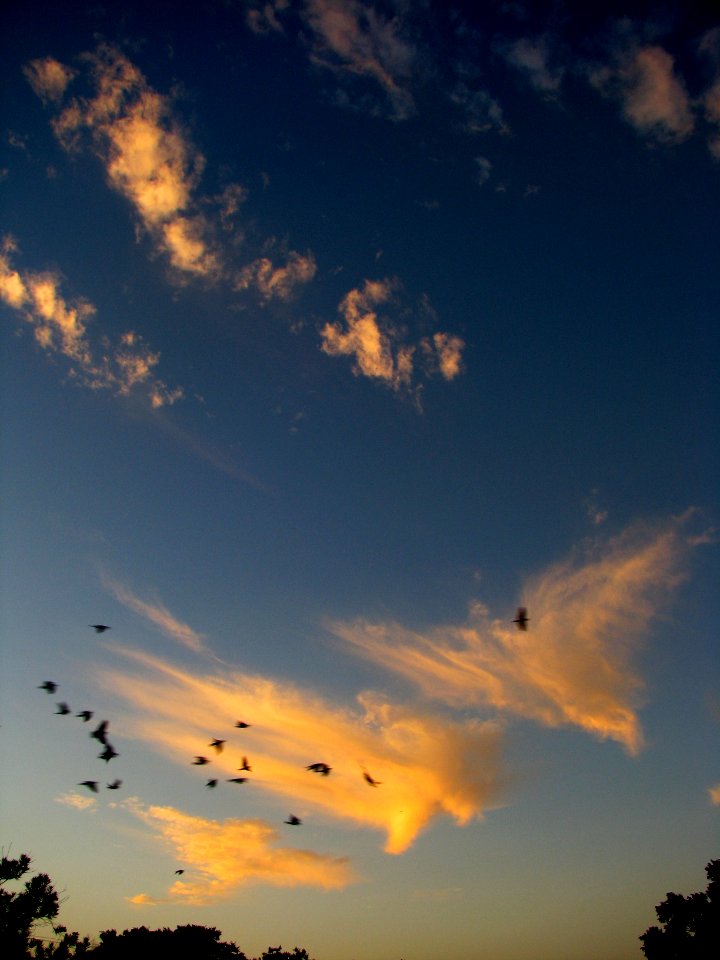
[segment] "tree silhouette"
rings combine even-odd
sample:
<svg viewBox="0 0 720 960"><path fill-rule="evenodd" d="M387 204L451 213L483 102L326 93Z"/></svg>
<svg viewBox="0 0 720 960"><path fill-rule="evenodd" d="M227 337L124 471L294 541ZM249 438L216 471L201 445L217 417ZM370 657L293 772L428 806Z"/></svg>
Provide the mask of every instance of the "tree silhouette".
<svg viewBox="0 0 720 960"><path fill-rule="evenodd" d="M86 937L82 941L77 933L68 933L66 928L51 926L59 911L59 898L47 874L38 873L25 882L23 889L16 891L5 890L4 886L7 882L21 880L30 869L31 857L22 853L18 859L12 859L3 855L0 864L0 954L6 960L24 960L29 957L60 960L84 954L90 944ZM43 922L49 923L54 936L50 939L33 936L34 926Z"/></svg>
<svg viewBox="0 0 720 960"><path fill-rule="evenodd" d="M658 920L663 927L652 926L639 938L642 942L642 950L648 960L715 960L720 954L720 860L712 860L706 866L708 885L706 893L694 893L687 897L672 892L655 908Z"/></svg>
<svg viewBox="0 0 720 960"><path fill-rule="evenodd" d="M114 930L106 930L100 933L99 943L89 954L95 960L174 960L178 957L193 957L199 960L248 960L235 944L220 941L221 933L218 929L195 925L177 926L174 930L167 928L151 930L144 926L128 929L119 934Z"/></svg>

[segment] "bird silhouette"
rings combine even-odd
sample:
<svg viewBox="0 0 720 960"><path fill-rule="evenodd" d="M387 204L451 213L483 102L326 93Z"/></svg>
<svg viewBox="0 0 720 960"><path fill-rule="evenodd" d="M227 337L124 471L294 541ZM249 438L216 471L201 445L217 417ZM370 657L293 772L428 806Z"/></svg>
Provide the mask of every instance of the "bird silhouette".
<svg viewBox="0 0 720 960"><path fill-rule="evenodd" d="M527 609L524 607L519 607L517 611L516 618L512 621L517 624L519 630L526 631L529 620L527 616Z"/></svg>
<svg viewBox="0 0 720 960"><path fill-rule="evenodd" d="M206 786L209 788L214 788L217 786L218 780L216 779L210 779L206 782Z"/></svg>
<svg viewBox="0 0 720 960"><path fill-rule="evenodd" d="M207 757L201 756L196 756L192 763L195 765L204 765L210 762Z"/></svg>
<svg viewBox="0 0 720 960"><path fill-rule="evenodd" d="M223 740L215 738L210 742L209 746L215 748L218 754L222 752L224 744L226 743L226 740Z"/></svg>
<svg viewBox="0 0 720 960"><path fill-rule="evenodd" d="M243 777L240 777L236 778L232 778L228 780L228 782L241 784L247 782L248 778Z"/></svg>
<svg viewBox="0 0 720 960"><path fill-rule="evenodd" d="M72 712L66 702L62 702L57 704L56 714L62 715L66 715Z"/></svg>
<svg viewBox="0 0 720 960"><path fill-rule="evenodd" d="M294 815L289 815L288 819L283 822L289 825L300 825L302 822L300 818Z"/></svg>
<svg viewBox="0 0 720 960"><path fill-rule="evenodd" d="M120 787L122 783L122 779L117 779L110 783L107 784L107 789L116 790Z"/></svg>
<svg viewBox="0 0 720 960"><path fill-rule="evenodd" d="M93 716L93 711L88 710L84 710L76 714L76 718L81 718L84 722L88 722Z"/></svg>
<svg viewBox="0 0 720 960"><path fill-rule="evenodd" d="M242 764L240 768L237 768L241 771L245 771L250 772L253 771L248 762L248 758L244 756L242 758Z"/></svg>
<svg viewBox="0 0 720 960"><path fill-rule="evenodd" d="M381 782L377 781L367 772L363 770L363 776L366 782L370 785L374 787L381 785Z"/></svg>
<svg viewBox="0 0 720 960"><path fill-rule="evenodd" d="M245 729L247 728L251 725L243 721L238 721L234 724L236 728Z"/></svg>
<svg viewBox="0 0 720 960"><path fill-rule="evenodd" d="M109 721L103 720L94 731L91 732L89 736L97 740L104 745L107 745L107 732L109 724Z"/></svg>
<svg viewBox="0 0 720 960"><path fill-rule="evenodd" d="M98 781L93 781L87 780L79 783L78 785L86 786L91 792L98 793Z"/></svg>
<svg viewBox="0 0 720 960"><path fill-rule="evenodd" d="M47 680L42 683L38 688L44 690L50 694L54 693L58 689L58 684L52 681Z"/></svg>
<svg viewBox="0 0 720 960"><path fill-rule="evenodd" d="M98 759L102 759L106 762L108 762L113 758L119 755L114 749L110 743L107 743L104 750L98 755Z"/></svg>
<svg viewBox="0 0 720 960"><path fill-rule="evenodd" d="M323 776L328 776L332 768L327 764L323 762L317 762L309 765L305 768L309 771L318 773Z"/></svg>
<svg viewBox="0 0 720 960"><path fill-rule="evenodd" d="M91 627L95 629L96 633L100 634L112 628L108 625L102 624L92 624Z"/></svg>
<svg viewBox="0 0 720 960"><path fill-rule="evenodd" d="M175 871L175 875L181 875L185 873L184 869L176 869Z"/></svg>

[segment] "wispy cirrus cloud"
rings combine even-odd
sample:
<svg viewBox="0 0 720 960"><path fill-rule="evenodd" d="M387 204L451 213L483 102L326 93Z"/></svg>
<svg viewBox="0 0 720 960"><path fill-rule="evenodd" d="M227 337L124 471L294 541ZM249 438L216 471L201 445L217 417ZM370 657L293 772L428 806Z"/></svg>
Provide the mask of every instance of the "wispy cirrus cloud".
<svg viewBox="0 0 720 960"><path fill-rule="evenodd" d="M164 634L184 647L196 653L203 653L208 652L204 642L205 637L177 618L161 603L157 601L153 603L142 600L123 585L104 573L102 580L106 588L110 590L118 601L129 609L148 620Z"/></svg>
<svg viewBox="0 0 720 960"><path fill-rule="evenodd" d="M62 293L62 280L57 271L19 271L12 265L11 258L17 251L17 244L11 237L5 237L0 245L0 300L13 310L32 328L35 341L46 353L59 355L69 361L69 376L89 389L108 389L123 397L143 389L151 406L155 408L170 405L183 396L181 388L170 388L153 373L161 356L149 348L138 334L132 331L123 332L114 344L104 337L90 339L88 326L97 309L84 298L66 299Z"/></svg>
<svg viewBox="0 0 720 960"><path fill-rule="evenodd" d="M185 873L160 900L146 893L139 893L129 899L133 904L144 905L172 901L196 905L227 897L241 887L260 884L285 887L314 886L326 889L341 889L358 879L347 858L335 858L307 850L279 845L279 831L263 820L230 818L219 821L191 815L169 806L147 806L132 798L122 805L151 828L173 852L173 856L184 865Z"/></svg>
<svg viewBox="0 0 720 960"><path fill-rule="evenodd" d="M414 344L407 342L403 326L380 314L380 309L396 304L401 285L396 279L387 278L379 281L366 280L361 288L354 288L345 295L338 308L344 322L327 322L321 330L321 350L331 356L349 356L354 358L354 375L369 377L385 384L394 390L411 392L416 365L416 353L420 347L419 357L424 361L426 372L438 371L445 380L452 380L462 372L462 354L465 344L459 336L439 332Z"/></svg>
<svg viewBox="0 0 720 960"><path fill-rule="evenodd" d="M442 715L395 704L378 694L362 693L353 708L338 706L288 683L238 671L221 674L192 674L158 658L114 646L112 650L128 659L136 668L104 670L98 679L128 704L130 712L124 726L129 735L145 741L190 772L190 761L211 732L228 740L223 752L212 758L213 777L235 777L242 753L250 755L252 771L244 788L277 796L301 817L326 817L385 832L387 853L402 853L435 816L447 814L461 825L502 804L507 782L502 760L502 731L499 724L474 720L455 721ZM332 767L331 776L321 777L306 771L307 764L323 761ZM235 740L233 726L240 716L253 726ZM365 768L382 786L372 787L362 777Z"/></svg>
<svg viewBox="0 0 720 960"><path fill-rule="evenodd" d="M528 632L517 631L511 622L491 619L482 604L472 607L468 621L417 632L392 622L372 623L362 620L329 623L329 630L362 655L416 683L427 696L456 707L491 706L504 713L522 716L550 727L574 725L602 739L614 739L635 755L644 744L638 711L644 683L633 660L653 620L681 580L688 553L698 539L684 535L682 521L669 521L663 525L634 527L613 540L587 545L584 552L558 563L530 580L522 591L522 603L529 608L531 623Z"/></svg>

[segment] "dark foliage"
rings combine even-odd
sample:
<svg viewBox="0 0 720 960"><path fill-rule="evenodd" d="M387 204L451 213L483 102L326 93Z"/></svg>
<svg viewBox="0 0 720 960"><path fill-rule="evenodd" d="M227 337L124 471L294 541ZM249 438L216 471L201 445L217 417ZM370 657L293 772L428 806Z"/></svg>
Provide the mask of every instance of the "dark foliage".
<svg viewBox="0 0 720 960"><path fill-rule="evenodd" d="M167 928L151 930L143 926L126 930L120 935L114 929L100 932L99 944L89 952L93 960L175 960L179 957L191 957L203 960L246 960L245 956L234 943L220 941L221 932L214 928L195 925L177 926L174 930Z"/></svg>
<svg viewBox="0 0 720 960"><path fill-rule="evenodd" d="M656 907L657 918L662 927L652 926L640 937L643 952L648 960L713 960L720 956L720 860L712 860L706 866L708 885L706 893L694 893L687 897L669 891L665 900Z"/></svg>

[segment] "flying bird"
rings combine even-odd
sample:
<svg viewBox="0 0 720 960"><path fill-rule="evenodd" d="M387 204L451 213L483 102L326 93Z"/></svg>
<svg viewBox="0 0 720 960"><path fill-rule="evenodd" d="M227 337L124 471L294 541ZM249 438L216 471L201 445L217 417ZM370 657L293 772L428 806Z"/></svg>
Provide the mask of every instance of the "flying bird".
<svg viewBox="0 0 720 960"><path fill-rule="evenodd" d="M243 777L239 777L237 778L232 778L227 781L229 782L241 784L247 782L248 778Z"/></svg>
<svg viewBox="0 0 720 960"><path fill-rule="evenodd" d="M301 819L294 815L290 815L284 822L289 825L299 825L302 823Z"/></svg>
<svg viewBox="0 0 720 960"><path fill-rule="evenodd" d="M237 768L241 771L245 771L250 772L253 771L248 762L248 757L243 756L242 760L242 764L240 768Z"/></svg>
<svg viewBox="0 0 720 960"><path fill-rule="evenodd" d="M516 618L512 621L517 624L519 630L526 631L529 620L527 616L527 608L523 607L519 607L517 611Z"/></svg>
<svg viewBox="0 0 720 960"><path fill-rule="evenodd" d="M209 746L214 747L218 754L223 751L223 747L227 740L223 740L215 738L210 742Z"/></svg>
<svg viewBox="0 0 720 960"><path fill-rule="evenodd" d="M370 785L374 787L381 785L381 782L377 781L367 772L363 770L363 776L366 782Z"/></svg>
<svg viewBox="0 0 720 960"><path fill-rule="evenodd" d="M251 725L243 721L238 721L234 724L236 728L245 729L247 728Z"/></svg>
<svg viewBox="0 0 720 960"><path fill-rule="evenodd" d="M56 714L62 715L66 715L72 712L66 702L62 702L57 704L58 709L56 710Z"/></svg>
<svg viewBox="0 0 720 960"><path fill-rule="evenodd" d="M218 780L216 779L210 779L206 782L206 786L209 788L214 788L217 786Z"/></svg>
<svg viewBox="0 0 720 960"><path fill-rule="evenodd" d="M184 869L179 869L175 870L175 875L181 875L185 873Z"/></svg>
<svg viewBox="0 0 720 960"><path fill-rule="evenodd" d="M86 786L91 792L98 793L98 781L91 781L87 780L79 783L78 785Z"/></svg>
<svg viewBox="0 0 720 960"><path fill-rule="evenodd" d="M207 757L201 756L196 756L192 763L195 765L202 765L206 764L210 762Z"/></svg>
<svg viewBox="0 0 720 960"><path fill-rule="evenodd" d="M75 715L77 718L81 718L84 722L88 722L93 716L93 711L88 710L84 710Z"/></svg>
<svg viewBox="0 0 720 960"><path fill-rule="evenodd" d="M106 762L108 762L113 758L119 755L114 749L110 743L107 743L104 750L98 755L98 759L102 759Z"/></svg>
<svg viewBox="0 0 720 960"><path fill-rule="evenodd" d="M57 690L58 684L52 681L47 680L42 683L37 689L42 689L51 694Z"/></svg>
<svg viewBox="0 0 720 960"><path fill-rule="evenodd" d="M92 624L91 627L95 629L96 633L100 634L112 628L110 626L103 624Z"/></svg>
<svg viewBox="0 0 720 960"><path fill-rule="evenodd" d="M89 736L97 740L104 745L107 745L107 730L109 725L109 721L103 720L94 731L91 732Z"/></svg>
<svg viewBox="0 0 720 960"><path fill-rule="evenodd" d="M122 779L117 779L110 783L107 784L107 789L116 790L120 787L122 783Z"/></svg>
<svg viewBox="0 0 720 960"><path fill-rule="evenodd" d="M318 762L309 765L305 768L309 771L318 773L323 776L328 776L332 768L327 764L322 762Z"/></svg>

